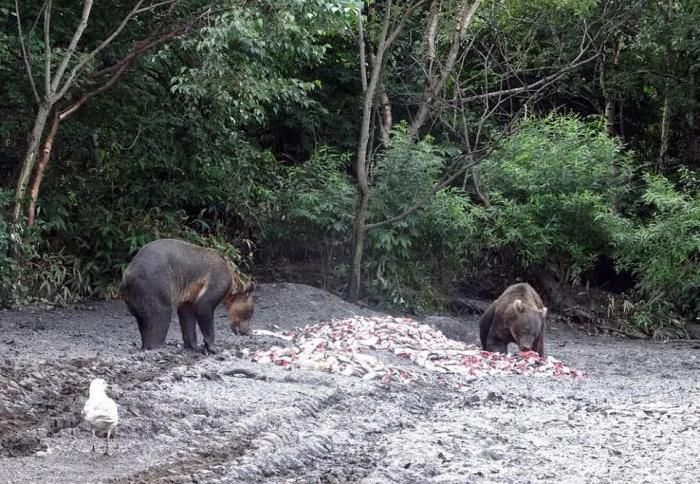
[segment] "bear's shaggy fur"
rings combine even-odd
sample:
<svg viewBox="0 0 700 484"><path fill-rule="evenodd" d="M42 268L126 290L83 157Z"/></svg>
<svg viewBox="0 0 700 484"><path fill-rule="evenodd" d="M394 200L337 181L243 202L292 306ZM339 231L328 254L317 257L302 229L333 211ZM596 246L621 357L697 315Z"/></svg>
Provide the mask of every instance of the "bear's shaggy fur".
<svg viewBox="0 0 700 484"><path fill-rule="evenodd" d="M488 308L482 316L480 323L480 334L482 346L486 351L506 352L508 343L516 343L522 351L534 350L544 357L544 343L545 321L547 310L537 292L528 283L519 283L509 286Z"/></svg>

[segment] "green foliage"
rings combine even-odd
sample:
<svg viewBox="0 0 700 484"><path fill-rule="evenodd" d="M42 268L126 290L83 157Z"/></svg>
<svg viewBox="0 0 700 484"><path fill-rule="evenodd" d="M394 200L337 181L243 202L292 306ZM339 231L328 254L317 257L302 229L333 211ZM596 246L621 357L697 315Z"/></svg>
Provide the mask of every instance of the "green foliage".
<svg viewBox="0 0 700 484"><path fill-rule="evenodd" d="M471 225L468 200L458 190L446 189L439 191L424 208L393 224L367 231L364 268L367 278L368 298L375 302L411 310L420 310L435 306L439 302L446 287L454 283L460 271L465 238ZM350 156L322 147L304 165L288 169L266 210L263 226L264 241L271 258L288 257L320 259L326 282L336 286L345 281L341 278L346 275L348 251L356 201L356 190L347 174ZM428 139L417 143L411 142L405 125L399 125L393 133L392 146L377 157L371 171L372 183L369 204L369 223L381 221L399 213L427 195L441 176L446 161L454 154L452 149L438 146Z"/></svg>
<svg viewBox="0 0 700 484"><path fill-rule="evenodd" d="M545 271L566 282L584 282L600 256L610 257L638 278L635 324L647 332L671 330L698 313L697 187L688 171L679 180L647 175L652 169L668 174L697 160L697 75L699 10L696 2L599 2L595 0L500 0L482 3L462 40L474 55L460 56L442 91L449 103L436 102L428 138L415 142L408 137L404 123L424 96L428 42L424 42L428 3L409 16L388 57L382 84L391 104L395 127L390 145L371 150L369 224L387 220L423 199L450 168L455 140L482 135L475 149L494 139L523 103L540 118L527 120L479 167L479 181L491 204L485 207L478 193L465 192L474 180L464 179L434 195L425 206L397 222L367 231L364 289L370 300L410 310L432 307L460 283L484 273L530 276ZM115 297L122 269L137 249L157 237L178 237L220 249L241 265L264 260L276 265L299 260L320 264L326 283L336 288L345 282L356 196L350 164L356 148L361 94L356 34L358 6L370 7L365 40L371 45L381 26L381 6L355 0L224 0L205 25L136 61L118 83L89 102L60 127L39 199L39 222L33 229L8 224L12 189L35 113L35 104L20 51L13 0L0 0L0 259L0 306L39 301L66 303L87 295ZM537 92L528 90L510 100L482 99L495 116L481 120L482 98L457 110L454 105L466 97L536 82L573 58L580 60L604 52ZM109 34L131 3L119 0L94 9L71 65ZM131 23L85 70L86 75L104 68L147 35L153 21L146 15ZM44 40L40 23L31 27L45 2L19 1L34 73L42 89ZM51 31L54 64L70 41L81 10L54 1ZM578 112L584 119L599 118L611 106L617 134L637 153L624 155L619 143L574 116L546 117L547 112ZM459 1L445 0L436 35L436 59L444 59L450 47ZM659 162L662 111L669 105L669 156ZM171 20L177 23L208 2L179 2ZM647 183L646 192L631 184L629 163L634 163L635 184ZM394 2L397 18L406 12L407 4ZM583 34L593 44L580 53ZM82 77L77 92L91 85Z"/></svg>
<svg viewBox="0 0 700 484"><path fill-rule="evenodd" d="M384 302L406 309L424 310L436 304L440 298L439 293L452 283L460 268L461 250L469 224L468 204L459 191L448 189L441 191L422 209L392 224L369 230L366 237L366 269L369 296L377 302ZM416 143L410 139L405 125L398 125L392 134L392 145L377 157L371 174L373 182L369 199L368 222L379 222L397 215L427 196L439 180L445 168L445 164L455 153L453 148L435 145L429 137Z"/></svg>
<svg viewBox="0 0 700 484"><path fill-rule="evenodd" d="M628 161L617 142L592 125L588 125L574 117L552 117L524 121L513 137L509 137L497 151L480 165L483 185L491 201L491 207L476 207L473 212L480 225L475 243L490 253L498 252L506 264L514 263L523 270L537 271L548 270L562 282L576 282L601 254L611 254L613 236L622 224L613 208L620 195L629 189Z"/></svg>
<svg viewBox="0 0 700 484"><path fill-rule="evenodd" d="M640 328L648 331L667 326L685 316L700 320L700 183L689 171L685 170L680 173L681 187L677 188L667 178L657 175L645 175L647 188L642 198L643 203L653 211L648 222L638 224L632 229L617 234L618 253L618 263L621 268L632 270L639 278L637 289L644 302L642 309L635 314L635 322Z"/></svg>
<svg viewBox="0 0 700 484"><path fill-rule="evenodd" d="M260 206L261 236L268 257L273 259L309 257L320 260L324 278L332 284L345 271L344 258L347 250L348 236L351 230L356 193L355 188L346 173L351 157L326 147L320 147L304 165L289 167L284 175L280 177L279 186L270 195L265 204Z"/></svg>
<svg viewBox="0 0 700 484"><path fill-rule="evenodd" d="M248 250L244 252L224 238L218 230L210 232L194 230L183 212L164 212L159 209L138 209L130 206L118 207L109 212L99 205L91 208L78 210L76 216L67 223L58 218L46 222L42 221L30 229L22 228L18 235L22 242L18 244L15 259L18 263L15 275L15 294L25 302L42 302L63 305L87 296L106 298L118 297L122 271L139 248L151 241L160 238L179 238L199 245L218 249L240 267L246 267L250 259L252 246L246 241L239 241L241 245L246 244Z"/></svg>
<svg viewBox="0 0 700 484"><path fill-rule="evenodd" d="M0 307L12 307L17 305L21 301L24 288L19 281L19 269L16 258L12 256L11 250L15 248L17 240L16 236L13 232L12 227L6 220L9 220L9 210L11 198L10 192L0 189Z"/></svg>
<svg viewBox="0 0 700 484"><path fill-rule="evenodd" d="M257 0L257 8L234 4L215 18L212 25L201 30L198 36L185 40L181 46L185 54L198 61L193 67L181 67L179 74L172 78L172 91L186 96L192 105L207 110L209 117L224 127L243 126L250 123L261 125L272 115L310 107L309 93L319 86L316 80L305 80L298 77L304 69L320 64L329 46L323 41L325 36L346 29L351 19L348 12L338 6L348 2L269 0Z"/></svg>

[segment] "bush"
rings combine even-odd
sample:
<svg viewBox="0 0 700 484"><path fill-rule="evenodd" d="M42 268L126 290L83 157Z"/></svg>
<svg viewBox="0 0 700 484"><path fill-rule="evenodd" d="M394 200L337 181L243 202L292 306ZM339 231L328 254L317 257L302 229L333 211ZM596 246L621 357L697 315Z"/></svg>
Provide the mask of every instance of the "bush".
<svg viewBox="0 0 700 484"><path fill-rule="evenodd" d="M449 292L456 275L461 272L462 251L471 223L469 218L468 201L457 189L446 189L439 192L420 210L393 224L369 230L366 235L365 278L370 299L409 310L425 310L439 303L444 292ZM378 222L397 215L425 197L439 180L445 168L445 164L455 153L451 147L435 145L430 138L414 143L409 137L406 126L402 124L393 131L391 147L377 157L372 173L373 185L370 192L368 222Z"/></svg>
<svg viewBox="0 0 700 484"><path fill-rule="evenodd" d="M617 260L619 267L633 271L639 279L637 291L643 302L642 307L635 313L634 320L637 327L648 332L657 332L682 327L683 316L700 320L700 193L698 181L687 170L680 173L681 187L677 188L667 178L657 175L645 175L647 188L642 198L643 203L653 211L648 222L637 224L635 228L617 233Z"/></svg>
<svg viewBox="0 0 700 484"><path fill-rule="evenodd" d="M259 214L262 243L266 248L267 256L274 259L296 258L320 260L325 282L333 284L336 278L344 274L344 262L353 222L356 193L354 185L346 174L351 155L343 154L326 147L320 147L304 165L289 167L281 177L277 189L271 193L266 203L261 205Z"/></svg>
<svg viewBox="0 0 700 484"><path fill-rule="evenodd" d="M165 212L157 208L138 208L117 203L110 210L100 204L95 205L84 203L77 206L57 206L54 199L53 216L49 221L40 220L31 228L21 225L10 226L0 216L0 307L9 307L36 302L58 305L64 305L88 296L111 298L118 296L122 272L138 249L152 240L170 237L184 239L199 245L215 248L221 251L239 266L246 266L252 254L252 246L248 244L248 257L244 258L240 250L226 240L222 227L214 226L206 230L202 228L204 221L192 221L181 211ZM73 217L63 217L70 211Z"/></svg>
<svg viewBox="0 0 700 484"><path fill-rule="evenodd" d="M461 270L462 250L470 225L468 201L457 189L441 190L423 209L391 225L369 230L366 234L363 271L367 297L377 303L409 309L421 309L436 305L445 287L451 284ZM350 242L356 203L356 187L346 173L353 154L341 154L328 148L321 148L303 166L289 168L266 209L263 224L263 245L267 246L272 258L283 256L321 261L326 283L332 286L346 282ZM368 223L380 221L395 215L425 196L438 180L451 153L449 149L435 145L429 140L412 143L404 125L399 125L393 133L391 147L377 156L370 172L371 182L368 215Z"/></svg>
<svg viewBox="0 0 700 484"><path fill-rule="evenodd" d="M11 251L16 246L17 237L13 233L11 224L8 221L10 217L9 209L12 198L10 192L0 189L0 307L14 307L20 303L25 289L22 285L19 278L19 267L15 259L11 255Z"/></svg>
<svg viewBox="0 0 700 484"><path fill-rule="evenodd" d="M628 161L619 144L595 127L573 117L550 117L542 119L531 119L522 123L516 133L508 138L499 149L480 165L481 180L491 203L490 207L474 207L474 216L478 225L473 249L480 259L487 253L504 265L513 266L517 272L537 273L545 269L561 282L578 283L583 272L590 268L600 255L612 255L614 234L625 226L614 208L620 196L628 191L630 173Z"/></svg>

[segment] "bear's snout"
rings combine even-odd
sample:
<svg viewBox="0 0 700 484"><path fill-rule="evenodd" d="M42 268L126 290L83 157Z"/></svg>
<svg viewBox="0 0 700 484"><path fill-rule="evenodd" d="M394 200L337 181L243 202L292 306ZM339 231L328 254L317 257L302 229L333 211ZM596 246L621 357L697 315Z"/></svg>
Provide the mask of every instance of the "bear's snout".
<svg viewBox="0 0 700 484"><path fill-rule="evenodd" d="M526 338L528 339L521 339L518 343L518 345L520 349L520 351L531 351L534 343L534 340L530 338Z"/></svg>

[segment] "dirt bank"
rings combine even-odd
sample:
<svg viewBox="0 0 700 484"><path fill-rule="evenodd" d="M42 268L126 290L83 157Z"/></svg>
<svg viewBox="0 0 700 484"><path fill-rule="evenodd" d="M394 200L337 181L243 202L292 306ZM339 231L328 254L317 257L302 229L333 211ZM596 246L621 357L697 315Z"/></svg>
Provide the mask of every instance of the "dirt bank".
<svg viewBox="0 0 700 484"><path fill-rule="evenodd" d="M237 337L218 325L217 336L222 352L212 356L190 354L178 347L180 332L174 321L166 348L152 352L139 352L136 326L121 302L102 302L71 310L0 312L0 479L9 482L91 483L96 482L383 482L508 483L697 482L700 471L696 458L700 452L700 350L684 343L670 344L588 336L561 326L550 329L546 351L590 376L584 379L525 376L487 377L476 380L463 392L432 381L411 386L392 385L312 371L287 371L276 366L255 364L242 357L242 350L267 348L280 342L270 337ZM285 329L330 319L374 314L319 290L296 284L265 284L259 289L254 328ZM107 379L122 416L112 457L91 453L89 432L79 422L90 379L98 376ZM476 343L477 315L458 321L447 318L427 318L450 334Z"/></svg>

